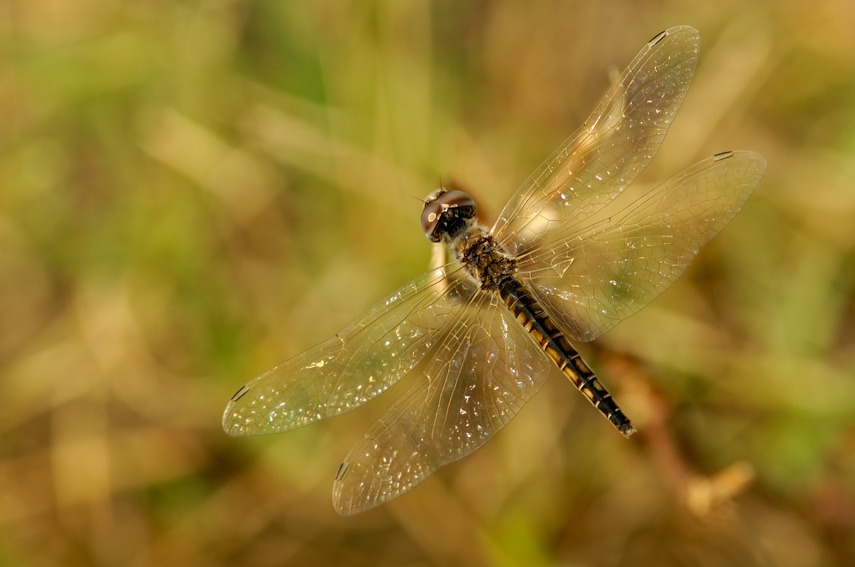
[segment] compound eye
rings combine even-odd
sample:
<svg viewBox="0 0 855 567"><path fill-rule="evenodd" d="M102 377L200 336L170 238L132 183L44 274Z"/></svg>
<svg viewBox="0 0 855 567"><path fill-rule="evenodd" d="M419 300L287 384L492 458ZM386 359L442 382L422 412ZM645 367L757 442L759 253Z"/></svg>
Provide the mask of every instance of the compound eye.
<svg viewBox="0 0 855 567"><path fill-rule="evenodd" d="M442 210L442 207L439 203L437 198L425 202L424 208L421 217L421 228L428 239L434 242L439 242L440 238L438 234L439 221Z"/></svg>
<svg viewBox="0 0 855 567"><path fill-rule="evenodd" d="M441 233L444 225L452 216L461 219L469 219L475 217L476 207L474 200L467 194L461 191L447 191L440 189L429 196L425 203L421 218L421 228L428 239L434 242L439 242L442 238Z"/></svg>
<svg viewBox="0 0 855 567"><path fill-rule="evenodd" d="M439 195L437 201L443 203L446 209L455 209L466 218L474 217L476 208L474 200L465 192L457 190L452 190Z"/></svg>

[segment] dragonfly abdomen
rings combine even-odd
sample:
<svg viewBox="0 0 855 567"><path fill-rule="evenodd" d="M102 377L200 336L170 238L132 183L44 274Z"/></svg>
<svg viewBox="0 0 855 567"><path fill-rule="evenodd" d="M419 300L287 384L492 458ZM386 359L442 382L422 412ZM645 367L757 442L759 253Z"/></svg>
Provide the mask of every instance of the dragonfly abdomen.
<svg viewBox="0 0 855 567"><path fill-rule="evenodd" d="M607 390L601 383L576 350L565 337L562 331L555 325L541 306L527 288L515 278L508 278L499 287L498 291L504 302L518 320L542 349L571 381L592 403L624 436L628 437L634 433L635 429Z"/></svg>

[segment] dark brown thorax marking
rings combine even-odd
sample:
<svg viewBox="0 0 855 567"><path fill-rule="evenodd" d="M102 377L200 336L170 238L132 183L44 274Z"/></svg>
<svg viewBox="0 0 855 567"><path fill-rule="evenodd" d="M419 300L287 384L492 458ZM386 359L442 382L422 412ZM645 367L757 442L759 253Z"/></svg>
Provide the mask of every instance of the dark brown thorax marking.
<svg viewBox="0 0 855 567"><path fill-rule="evenodd" d="M498 292L503 283L509 279L513 279L515 274L515 260L506 254L490 235L480 230L473 231L458 239L456 251L459 255L459 261L479 283L481 290Z"/></svg>

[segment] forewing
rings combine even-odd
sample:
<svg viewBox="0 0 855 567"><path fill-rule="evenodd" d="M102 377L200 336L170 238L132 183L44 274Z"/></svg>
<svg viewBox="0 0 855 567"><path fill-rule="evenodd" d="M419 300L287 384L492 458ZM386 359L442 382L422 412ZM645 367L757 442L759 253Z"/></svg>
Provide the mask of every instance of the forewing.
<svg viewBox="0 0 855 567"><path fill-rule="evenodd" d="M349 411L380 394L416 365L431 349L457 311L470 300L474 289L467 279L450 277L444 267L432 271L399 290L378 304L331 339L291 359L253 380L239 390L228 404L223 415L223 427L232 437L274 433L300 427L321 419Z"/></svg>
<svg viewBox="0 0 855 567"><path fill-rule="evenodd" d="M658 150L669 126L684 98L695 69L700 41L698 31L688 26L672 27L651 40L634 59L607 93L581 128L558 148L531 176L505 207L491 232L513 256L524 252L541 233L562 224L580 222L595 213L622 192L648 164Z"/></svg>
<svg viewBox="0 0 855 567"><path fill-rule="evenodd" d="M371 508L400 495L423 481L438 468L466 456L478 448L513 417L540 387L548 374L551 363L495 294L476 296L471 306L432 349L428 356L423 376L372 426L361 443L352 450L340 468L333 489L334 506L340 514L349 515Z"/></svg>
<svg viewBox="0 0 855 567"><path fill-rule="evenodd" d="M761 179L767 164L759 154L747 150L721 153L703 160L638 198L632 199L628 193L581 224L546 233L535 249L516 258L521 279L529 283L541 304L571 338L582 341L592 340L625 318L639 310L672 284L687 268L701 247L722 230L735 216Z"/></svg>

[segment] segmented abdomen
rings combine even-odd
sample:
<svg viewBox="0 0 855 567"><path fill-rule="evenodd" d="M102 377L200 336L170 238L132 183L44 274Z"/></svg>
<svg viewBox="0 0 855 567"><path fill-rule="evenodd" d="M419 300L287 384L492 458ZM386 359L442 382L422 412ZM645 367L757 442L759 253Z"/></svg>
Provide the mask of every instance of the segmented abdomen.
<svg viewBox="0 0 855 567"><path fill-rule="evenodd" d="M635 429L607 390L558 328L553 323L541 306L525 286L514 278L508 278L499 287L499 293L506 305L548 356L552 359L559 368L593 404L624 436L628 437L634 433Z"/></svg>

